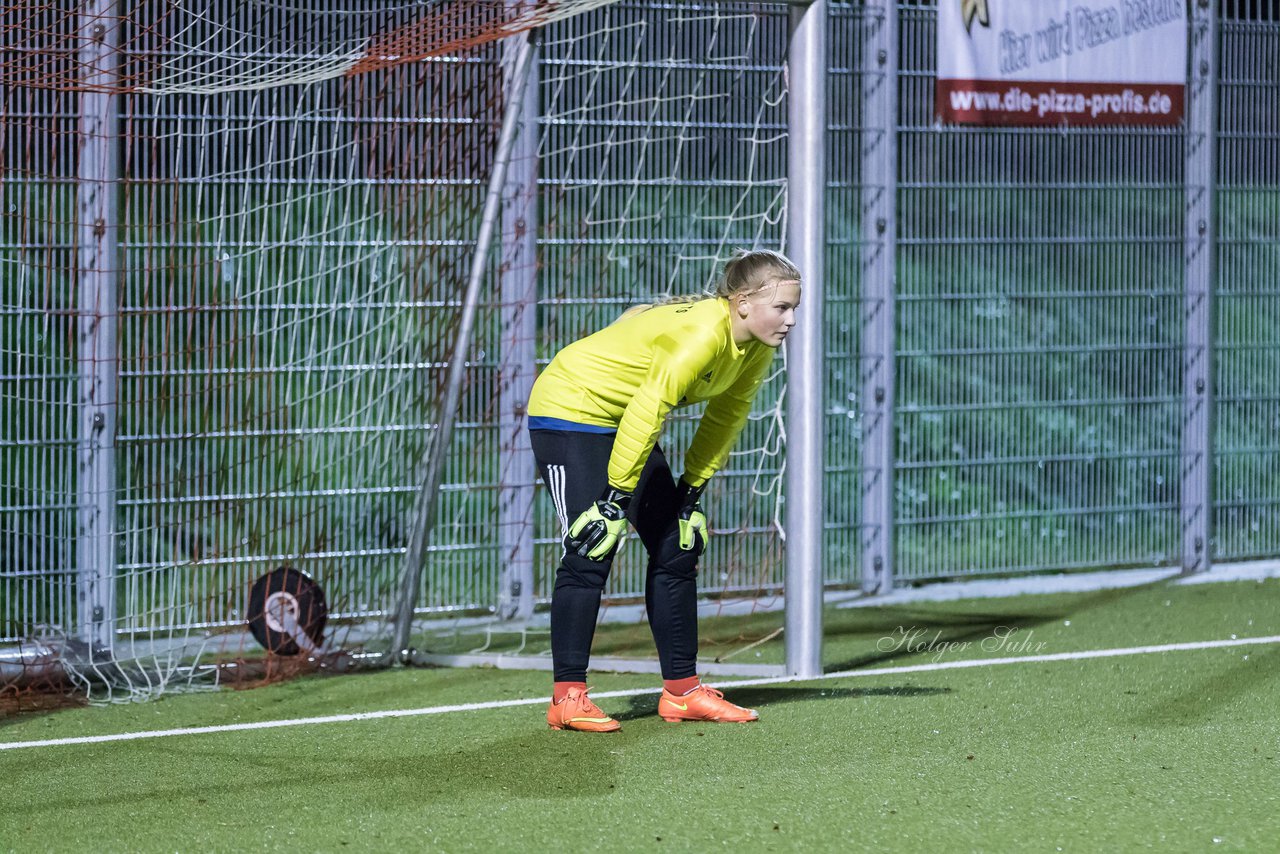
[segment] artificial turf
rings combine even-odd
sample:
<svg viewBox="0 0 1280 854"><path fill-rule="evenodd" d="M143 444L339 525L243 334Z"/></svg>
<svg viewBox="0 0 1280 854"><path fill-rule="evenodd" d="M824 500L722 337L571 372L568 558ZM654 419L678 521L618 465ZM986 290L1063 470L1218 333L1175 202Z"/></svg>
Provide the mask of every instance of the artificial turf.
<svg viewBox="0 0 1280 854"><path fill-rule="evenodd" d="M1258 644L1215 649L875 675L728 690L731 699L761 709L762 721L753 725L667 724L656 717L654 693L600 700L624 725L621 733L596 736L547 730L541 704L427 716L0 751L0 849L13 850L600 850L669 849L938 851L1273 850L1280 835L1280 729L1274 719L1280 692L1280 645ZM825 660L830 671L1195 641L1280 635L1280 580L1191 586L1164 583L1126 590L827 611ZM253 690L167 697L150 703L76 709L4 719L0 742L537 697L547 692L546 673L485 670L396 670L303 680ZM708 621L704 633L728 645L764 633L777 614ZM597 692L648 686L652 677L602 674L591 681ZM1031 645L1017 651L995 648L1000 625ZM754 648L764 661L777 654L773 641ZM902 628L921 642L892 643Z"/></svg>

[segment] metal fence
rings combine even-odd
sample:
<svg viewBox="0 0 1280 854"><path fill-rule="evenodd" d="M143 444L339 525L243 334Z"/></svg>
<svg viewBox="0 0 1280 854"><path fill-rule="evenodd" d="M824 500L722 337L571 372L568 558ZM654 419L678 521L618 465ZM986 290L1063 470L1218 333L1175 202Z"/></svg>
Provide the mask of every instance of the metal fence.
<svg viewBox="0 0 1280 854"><path fill-rule="evenodd" d="M936 53L933 10L916 7L902 11L898 266L897 392L898 576L905 577L1171 563L1178 557L1183 282L1183 136L1179 130L937 127L934 120L932 70Z"/></svg>
<svg viewBox="0 0 1280 854"><path fill-rule="evenodd" d="M431 436L433 402L504 101L499 47L328 82L222 94L121 95L119 379L116 443L115 632L187 630L239 624L250 579L285 561L318 576L343 617L385 613L402 563L419 459ZM1182 129L985 129L938 126L933 119L934 6L905 2L889 22L878 5L830 5L824 438L825 572L829 584L858 585L879 542L897 580L1082 568L1179 564L1186 524L1187 134ZM493 281L521 272L539 295L532 307L505 289L485 305L419 603L428 613L494 608L512 561L532 563L535 599L549 596L559 525L542 491L524 511L532 480L510 401L556 349L635 302L705 287L728 248L784 244L787 8L761 3L622 3L553 25L542 34L534 101L539 118L513 180L538 196L537 261L493 259ZM85 618L77 535L86 496L76 474L82 441L76 269L80 95L16 88L4 101L4 204L0 216L0 640L23 636L39 623L70 630ZM1212 559L1280 555L1280 24L1266 4L1223 2L1215 28L1216 276L1212 286ZM771 596L782 582L783 375L773 379L711 501L714 521L736 533L717 539L703 588ZM643 592L643 567L633 553L621 560L610 592L628 598ZM677 460L693 419L682 418L665 439ZM895 213L887 224L866 215L888 199ZM891 276L887 295L866 273ZM486 520L505 519L501 541Z"/></svg>
<svg viewBox="0 0 1280 854"><path fill-rule="evenodd" d="M1218 90L1217 227L1218 273L1214 295L1216 314L1213 331L1215 407L1213 549L1220 558L1273 558L1280 550L1280 389L1280 12L1275 5L1236 1L1225 5L1227 16L1220 24L1220 77Z"/></svg>

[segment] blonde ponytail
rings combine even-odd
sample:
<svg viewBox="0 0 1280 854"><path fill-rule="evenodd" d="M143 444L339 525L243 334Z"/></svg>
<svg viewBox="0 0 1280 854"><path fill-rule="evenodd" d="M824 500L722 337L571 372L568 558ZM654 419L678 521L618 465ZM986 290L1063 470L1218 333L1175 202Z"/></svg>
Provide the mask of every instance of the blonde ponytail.
<svg viewBox="0 0 1280 854"><path fill-rule="evenodd" d="M712 290L695 294L675 295L660 298L650 305L633 307L621 316L626 317L655 305L666 305L696 302L716 297L727 298L732 296L753 294L781 281L800 281L802 277L797 267L782 253L766 249L737 249L725 265L723 272Z"/></svg>
<svg viewBox="0 0 1280 854"><path fill-rule="evenodd" d="M783 281L800 281L802 276L795 264L779 252L765 249L737 250L727 264L714 292L716 296L726 298L736 295L750 295Z"/></svg>

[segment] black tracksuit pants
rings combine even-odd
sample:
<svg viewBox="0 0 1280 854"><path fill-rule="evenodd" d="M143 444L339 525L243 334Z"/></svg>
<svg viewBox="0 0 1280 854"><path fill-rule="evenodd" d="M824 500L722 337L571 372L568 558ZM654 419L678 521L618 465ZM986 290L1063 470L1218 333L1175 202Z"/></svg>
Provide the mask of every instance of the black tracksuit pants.
<svg viewBox="0 0 1280 854"><path fill-rule="evenodd" d="M679 499L676 481L660 448L655 447L646 463L627 515L649 555L646 579L646 608L664 679L679 679L696 676L697 624L696 577L700 544L688 552L679 548ZM541 474L551 494L564 534L578 515L598 500L608 485L607 472L614 439L613 434L537 429L530 431L532 448ZM556 572L551 611L551 638L555 681L584 682L602 594L613 560L596 561L573 554L564 554Z"/></svg>

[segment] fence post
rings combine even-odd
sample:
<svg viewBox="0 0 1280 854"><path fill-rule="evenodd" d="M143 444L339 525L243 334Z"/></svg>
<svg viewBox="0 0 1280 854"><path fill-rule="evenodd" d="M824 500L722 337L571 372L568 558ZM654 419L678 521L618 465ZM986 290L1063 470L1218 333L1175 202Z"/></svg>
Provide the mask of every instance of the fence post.
<svg viewBox="0 0 1280 854"><path fill-rule="evenodd" d="M1185 218L1183 391L1180 476L1181 568L1184 575L1207 571L1211 565L1212 413L1212 310L1216 271L1216 170L1217 42L1216 3L1198 0L1190 4L1190 73L1186 96L1185 169L1186 214Z"/></svg>
<svg viewBox="0 0 1280 854"><path fill-rule="evenodd" d="M894 454L895 370L896 193L897 189L898 25L895 0L883 0L865 7L862 88L864 126L860 159L862 189L860 219L862 290L861 368L862 478L861 570L862 590L867 594L890 593L894 578L895 458Z"/></svg>
<svg viewBox="0 0 1280 854"><path fill-rule="evenodd" d="M118 96L105 91L117 80L119 25L113 0L92 0L79 17L79 61L84 71L78 126L77 243L78 383L79 446L77 456L77 590L78 634L93 658L110 657L114 643L116 563L116 470L114 454L117 416L118 210L119 156L117 122Z"/></svg>
<svg viewBox="0 0 1280 854"><path fill-rule="evenodd" d="M533 615L534 547L533 516L535 466L528 433L525 408L535 377L537 322L537 245L538 223L537 190L539 127L539 96L536 30L507 39L508 69L514 69L523 42L531 53L528 76L522 91L519 125L508 169L508 192L503 209L503 251L500 272L501 337L498 374L500 450L499 469L499 532L502 567L498 593L498 615L505 619L527 619ZM508 81L506 92L515 91Z"/></svg>
<svg viewBox="0 0 1280 854"><path fill-rule="evenodd" d="M826 141L827 10L825 0L817 0L791 8L791 29L787 63L788 83L788 209L787 250L804 275L802 319L787 342L787 393L785 645L787 674L812 677L822 674L822 619L824 567L824 412L824 317Z"/></svg>

